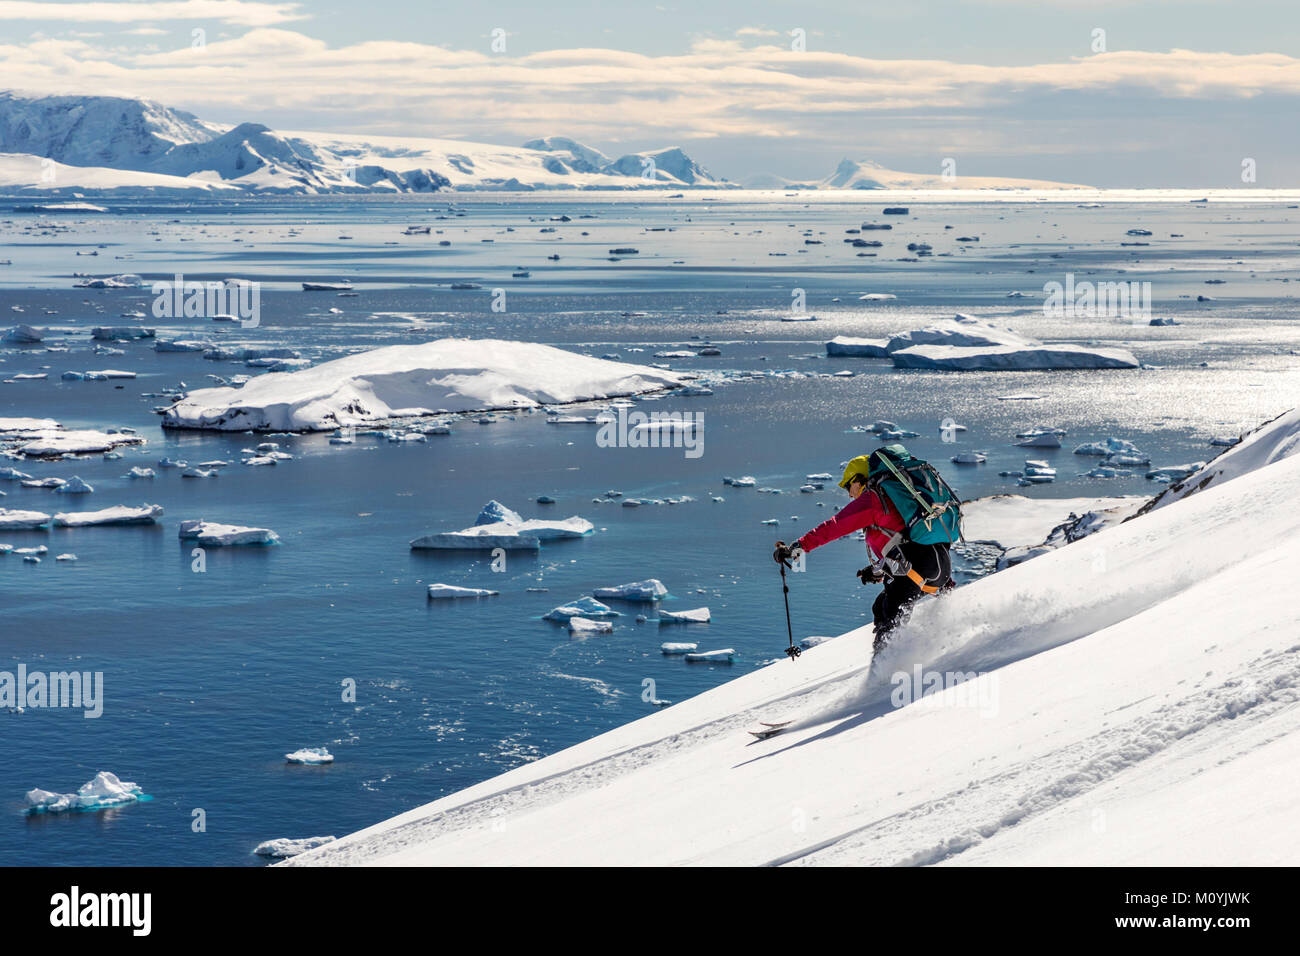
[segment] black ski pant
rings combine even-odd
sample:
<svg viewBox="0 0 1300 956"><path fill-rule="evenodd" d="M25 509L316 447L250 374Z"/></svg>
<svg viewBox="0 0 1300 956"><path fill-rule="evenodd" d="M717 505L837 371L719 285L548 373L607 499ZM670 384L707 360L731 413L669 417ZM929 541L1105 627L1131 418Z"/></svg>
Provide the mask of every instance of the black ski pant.
<svg viewBox="0 0 1300 956"><path fill-rule="evenodd" d="M913 603L926 593L907 576L896 576L888 579L873 605L875 632L873 649L879 651L888 641L890 632L908 619ZM904 541L901 546L904 555L928 586L942 588L951 580L951 564L948 543L924 545Z"/></svg>

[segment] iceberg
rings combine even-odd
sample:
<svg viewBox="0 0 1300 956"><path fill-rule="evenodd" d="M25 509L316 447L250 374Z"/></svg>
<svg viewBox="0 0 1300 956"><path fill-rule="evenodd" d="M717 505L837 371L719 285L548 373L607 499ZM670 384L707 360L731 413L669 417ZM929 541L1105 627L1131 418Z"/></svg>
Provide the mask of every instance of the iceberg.
<svg viewBox="0 0 1300 956"><path fill-rule="evenodd" d="M521 515L494 499L488 502L481 510L474 523L475 526L479 526L503 522L519 524L524 520Z"/></svg>
<svg viewBox="0 0 1300 956"><path fill-rule="evenodd" d="M94 488L78 476L74 476L56 488L56 493L65 494L84 494L93 492Z"/></svg>
<svg viewBox="0 0 1300 956"><path fill-rule="evenodd" d="M619 612L613 610L606 605L591 597L584 597L556 608L544 615L543 619L566 624L572 617L610 617L621 616Z"/></svg>
<svg viewBox="0 0 1300 956"><path fill-rule="evenodd" d="M33 530L47 526L50 520L50 515L36 511L22 510L13 510L0 508L0 530Z"/></svg>
<svg viewBox="0 0 1300 956"><path fill-rule="evenodd" d="M215 546L258 545L272 545L280 543L276 533L267 529L236 526L200 520L187 520L181 522L177 533L181 540L196 540L200 545Z"/></svg>
<svg viewBox="0 0 1300 956"><path fill-rule="evenodd" d="M882 358L889 358L888 340L882 339L857 338L845 336L838 336L825 343L827 356L877 357Z"/></svg>
<svg viewBox="0 0 1300 956"><path fill-rule="evenodd" d="M40 344L45 333L29 325L18 325L7 330L0 338L0 342L19 345Z"/></svg>
<svg viewBox="0 0 1300 956"><path fill-rule="evenodd" d="M578 516L561 519L524 519L498 502L490 502L480 513L477 520L491 519L498 513L509 513L517 520L493 520L459 531L430 534L410 541L411 549L453 549L457 548L486 549L497 548L536 550L540 542L562 538L582 537L591 533L595 527L588 521Z"/></svg>
<svg viewBox="0 0 1300 956"><path fill-rule="evenodd" d="M117 506L89 512L58 513L53 516L53 522L55 527L79 527L99 525L127 525L154 524L164 513L162 506L146 504L139 507Z"/></svg>
<svg viewBox="0 0 1300 956"><path fill-rule="evenodd" d="M613 633L613 622L603 621L596 621L577 616L568 619L568 630L573 634Z"/></svg>
<svg viewBox="0 0 1300 956"><path fill-rule="evenodd" d="M1138 447L1131 442L1115 437L1110 437L1101 441L1082 444L1075 448L1073 453L1077 455L1108 456L1122 454L1133 456L1141 455Z"/></svg>
<svg viewBox="0 0 1300 956"><path fill-rule="evenodd" d="M646 602L657 601L668 593L667 589L659 579L648 579L625 584L595 589L593 593L594 597L599 598Z"/></svg>
<svg viewBox="0 0 1300 956"><path fill-rule="evenodd" d="M461 531L430 534L411 540L409 547L414 550L452 550L456 549L487 550L502 548L509 550L539 550L541 541L536 535L524 533L509 525L490 525L481 528L502 528L496 531L488 532L475 527Z"/></svg>
<svg viewBox="0 0 1300 956"><path fill-rule="evenodd" d="M262 842L253 851L255 855L279 859L292 857L336 840L335 836L330 835L296 839L290 838L279 838Z"/></svg>
<svg viewBox="0 0 1300 956"><path fill-rule="evenodd" d="M444 409L449 412L520 407L598 400L684 385L684 375L653 368L595 358L536 343L486 339L443 339L416 345L396 345L365 351L294 372L271 372L249 381L243 388L223 387L200 389L190 393L163 412L164 427L228 430L332 431L347 425L363 425L395 417L404 409Z"/></svg>
<svg viewBox="0 0 1300 956"><path fill-rule="evenodd" d="M155 330L142 327L131 326L127 327L93 327L92 332L92 338L100 341L132 340L150 338L155 338Z"/></svg>
<svg viewBox="0 0 1300 956"><path fill-rule="evenodd" d="M1059 436L1051 432L1046 432L1027 437L1014 443L1020 447L1056 449L1061 447L1061 442Z"/></svg>
<svg viewBox="0 0 1300 956"><path fill-rule="evenodd" d="M51 429L40 433L17 448L19 452L28 457L48 457L105 452L122 445L143 444L145 439L138 436L118 432L110 433L93 430L71 430Z"/></svg>
<svg viewBox="0 0 1300 956"><path fill-rule="evenodd" d="M710 614L708 606L694 609L676 612L660 609L658 619L660 625L670 624L709 623L710 619Z"/></svg>
<svg viewBox="0 0 1300 956"><path fill-rule="evenodd" d="M473 598L498 595L499 591L456 586L438 583L428 585L427 597L432 600L466 598Z"/></svg>
<svg viewBox="0 0 1300 956"><path fill-rule="evenodd" d="M28 792L25 796L28 806L27 813L53 813L69 811L94 811L117 807L136 802L144 797L143 791L137 784L121 781L114 773L101 771L91 780L81 786L76 793L60 794L36 788Z"/></svg>
<svg viewBox="0 0 1300 956"><path fill-rule="evenodd" d="M1037 341L1007 330L977 321L945 320L919 329L894 334L887 340L886 349L890 354L920 345L938 345L960 347L1016 346L1037 345Z"/></svg>
<svg viewBox="0 0 1300 956"><path fill-rule="evenodd" d="M698 643L680 642L665 642L661 644L661 652L666 655L684 654L696 651L698 647Z"/></svg>
<svg viewBox="0 0 1300 956"><path fill-rule="evenodd" d="M978 371L1075 369L1135 369L1139 367L1137 359L1128 350L1108 347L1091 347L1063 345L1005 345L975 346L919 345L893 352L892 357L896 368Z"/></svg>
<svg viewBox="0 0 1300 956"><path fill-rule="evenodd" d="M285 755L286 761L290 763L316 765L332 763L335 759L324 746L317 748L304 748Z"/></svg>

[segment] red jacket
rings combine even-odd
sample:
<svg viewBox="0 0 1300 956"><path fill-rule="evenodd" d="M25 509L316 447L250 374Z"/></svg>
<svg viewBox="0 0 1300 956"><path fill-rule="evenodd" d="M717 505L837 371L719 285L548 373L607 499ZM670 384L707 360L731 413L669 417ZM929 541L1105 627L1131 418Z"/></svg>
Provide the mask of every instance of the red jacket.
<svg viewBox="0 0 1300 956"><path fill-rule="evenodd" d="M889 533L874 530L867 531L867 548L873 563L879 561L882 549L888 542L894 531L904 531L905 523L894 505L887 498L883 500L871 489L865 491L830 518L804 534L796 543L806 552L844 536L873 525L887 529Z"/></svg>

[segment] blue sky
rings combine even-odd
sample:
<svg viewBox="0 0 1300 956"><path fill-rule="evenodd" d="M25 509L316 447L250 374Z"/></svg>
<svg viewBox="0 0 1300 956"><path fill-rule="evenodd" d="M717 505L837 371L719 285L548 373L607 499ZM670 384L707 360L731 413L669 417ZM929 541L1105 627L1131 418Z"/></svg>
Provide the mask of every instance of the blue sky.
<svg viewBox="0 0 1300 956"><path fill-rule="evenodd" d="M1300 185L1300 5L1272 0L1234 2L997 0L829 3L718 2L613 4L578 0L557 4L317 0L292 4L253 0L112 0L73 3L0 1L0 87L56 92L105 92L149 97L215 122L258 121L279 129L322 129L514 144L541 135L568 135L612 153L680 144L717 174L734 179L768 171L794 178L821 178L845 155L917 172L937 171L945 157L956 160L958 175L1015 176L1114 186L1235 186L1245 157L1256 161L1259 187Z"/></svg>

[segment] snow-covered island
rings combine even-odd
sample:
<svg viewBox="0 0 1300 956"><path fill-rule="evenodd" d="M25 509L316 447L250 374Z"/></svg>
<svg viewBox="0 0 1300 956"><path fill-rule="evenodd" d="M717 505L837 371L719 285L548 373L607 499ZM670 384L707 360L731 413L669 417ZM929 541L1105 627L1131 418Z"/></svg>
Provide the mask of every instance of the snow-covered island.
<svg viewBox="0 0 1300 956"><path fill-rule="evenodd" d="M796 661L782 660L623 726L298 856L285 865L762 865L1289 865L1300 859L1300 826L1289 781L1300 772L1300 665L1295 654L1300 612L1289 578L1300 555L1300 514L1277 503L1300 499L1300 413L1292 412L1254 432L1131 517L918 606L870 671L872 630L869 625L811 645ZM1034 536L1060 513L1033 516L993 535ZM758 742L745 732L759 721L793 721L782 735ZM1248 614L1225 594L1250 594ZM1095 827L1096 808L1104 807L1106 826ZM1216 834L1213 840L1186 838L1192 831Z"/></svg>
<svg viewBox="0 0 1300 956"><path fill-rule="evenodd" d="M546 345L508 340L447 338L416 345L397 345L368 350L298 371L263 374L241 387L217 387L192 391L163 412L163 427L237 431L322 431L438 412L523 408L606 399L662 390L684 384L690 376L651 367L589 357Z"/></svg>

